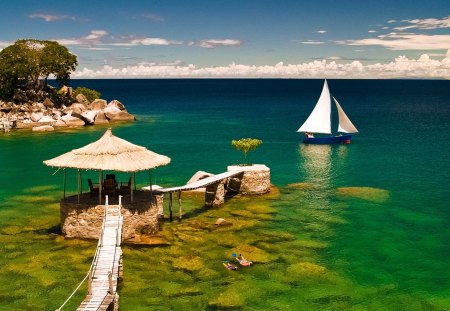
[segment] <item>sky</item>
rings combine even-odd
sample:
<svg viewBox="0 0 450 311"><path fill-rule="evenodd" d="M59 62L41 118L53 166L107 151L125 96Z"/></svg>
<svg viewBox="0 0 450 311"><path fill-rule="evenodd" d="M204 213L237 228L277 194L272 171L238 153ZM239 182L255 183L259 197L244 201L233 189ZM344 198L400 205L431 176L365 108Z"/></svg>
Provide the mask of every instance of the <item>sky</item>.
<svg viewBox="0 0 450 311"><path fill-rule="evenodd" d="M292 0L203 0L180 1L182 0L74 1L19 0L0 2L0 50L20 39L54 40L67 47L78 59L78 66L71 78L214 78L218 77L285 78L402 78L450 79L450 0L371 1L328 0L314 1Z"/></svg>

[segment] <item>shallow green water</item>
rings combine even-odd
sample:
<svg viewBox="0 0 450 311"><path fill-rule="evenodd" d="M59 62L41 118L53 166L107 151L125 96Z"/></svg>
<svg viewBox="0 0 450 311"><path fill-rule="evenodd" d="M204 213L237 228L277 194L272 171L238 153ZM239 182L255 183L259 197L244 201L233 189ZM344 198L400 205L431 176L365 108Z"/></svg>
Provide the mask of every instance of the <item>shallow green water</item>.
<svg viewBox="0 0 450 311"><path fill-rule="evenodd" d="M121 310L214 310L223 308L248 310L450 310L449 234L450 216L447 203L450 198L448 144L444 143L450 137L448 94L441 81L335 81L329 86L348 98L340 101L361 132L349 146L307 146L299 144L299 137L295 132L318 95L321 85L319 81L231 81L138 81L115 93L119 82L91 81L93 87L122 99L130 111L140 116L136 124L113 127L116 135L171 157L173 162L167 167L156 169L153 176L156 183L165 186L185 183L198 169L216 173L224 171L227 165L240 162L240 155L229 146L231 139L249 136L261 138L265 143L250 157L253 162L265 163L271 168L272 182L278 189L266 196L234 198L218 209L203 210L201 196L183 196L183 205L187 212L184 221L164 222L162 233L170 245L148 247L124 245L124 279L119 288ZM98 139L105 128L88 129L39 134L16 132L3 136L0 141L1 176L0 239L0 310L54 310L65 300L86 273L94 254L96 242L62 238L57 232L59 217L58 201L62 194L62 173L43 166L42 161ZM237 251L255 262L254 266L234 272L226 270L221 263ZM82 300L86 290L84 286L67 307L71 311ZM230 220L234 225L217 228L212 224L220 217ZM69 192L75 193L76 172L68 173ZM152 95L151 105L140 92L143 84ZM142 186L149 176L145 173L136 176ZM96 177L96 172L83 172L83 178ZM370 90L374 97L352 89ZM386 118L380 130L380 114ZM167 89L178 90L167 94Z"/></svg>

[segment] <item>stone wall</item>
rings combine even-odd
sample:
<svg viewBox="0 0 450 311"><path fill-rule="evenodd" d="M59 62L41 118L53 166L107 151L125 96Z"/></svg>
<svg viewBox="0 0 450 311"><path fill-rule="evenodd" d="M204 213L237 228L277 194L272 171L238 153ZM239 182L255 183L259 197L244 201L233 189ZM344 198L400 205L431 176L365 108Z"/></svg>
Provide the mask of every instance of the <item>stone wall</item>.
<svg viewBox="0 0 450 311"><path fill-rule="evenodd" d="M243 175L239 175L233 178L230 178L228 185L229 190L244 194L262 194L270 192L270 170L267 166L260 164L253 164L255 165L243 166L234 165L232 166L228 166L227 170L229 171L244 170Z"/></svg>
<svg viewBox="0 0 450 311"><path fill-rule="evenodd" d="M225 186L226 180L221 181L221 182L210 185L206 187L205 196L205 205L208 206L214 206L212 207L218 206L224 203L225 201Z"/></svg>
<svg viewBox="0 0 450 311"><path fill-rule="evenodd" d="M103 206L87 203L75 203L62 200L60 203L61 229L63 234L68 237L84 238L89 239L98 239L100 235L103 219L104 210ZM150 235L155 233L159 230L158 215L158 210L163 206L163 196L154 196L154 202L152 207L149 201L145 201L123 204L122 208L123 222L123 240L142 235Z"/></svg>

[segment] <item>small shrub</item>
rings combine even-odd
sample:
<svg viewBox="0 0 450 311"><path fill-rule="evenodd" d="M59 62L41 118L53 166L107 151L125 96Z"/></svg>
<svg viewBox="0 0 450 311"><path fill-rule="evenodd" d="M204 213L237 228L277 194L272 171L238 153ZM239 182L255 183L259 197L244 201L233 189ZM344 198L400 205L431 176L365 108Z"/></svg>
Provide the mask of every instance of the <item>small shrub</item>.
<svg viewBox="0 0 450 311"><path fill-rule="evenodd" d="M97 91L87 88L83 87L79 87L74 90L73 95L75 97L79 94L83 94L87 99L87 100L91 102L96 99L100 98L101 95L102 94Z"/></svg>
<svg viewBox="0 0 450 311"><path fill-rule="evenodd" d="M249 138L241 138L243 139L236 140L232 140L231 145L237 150L239 150L243 152L245 161L245 164L248 164L247 156L248 152L254 150L262 144L262 140Z"/></svg>

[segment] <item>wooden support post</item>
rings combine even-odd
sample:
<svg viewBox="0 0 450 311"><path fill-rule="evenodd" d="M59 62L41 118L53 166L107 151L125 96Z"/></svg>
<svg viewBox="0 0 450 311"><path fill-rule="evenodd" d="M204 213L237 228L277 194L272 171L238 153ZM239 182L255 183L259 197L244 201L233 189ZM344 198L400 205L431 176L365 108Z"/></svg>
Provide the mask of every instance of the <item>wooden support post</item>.
<svg viewBox="0 0 450 311"><path fill-rule="evenodd" d="M81 186L81 176L80 169L77 170L78 184L78 201L76 202L80 203Z"/></svg>
<svg viewBox="0 0 450 311"><path fill-rule="evenodd" d="M149 170L149 174L150 190L150 198L151 206L153 206L153 196L152 185L151 170Z"/></svg>
<svg viewBox="0 0 450 311"><path fill-rule="evenodd" d="M108 273L109 289L109 294L114 294L113 285L112 278L112 274L110 270Z"/></svg>
<svg viewBox="0 0 450 311"><path fill-rule="evenodd" d="M63 191L63 198L65 201L66 195L66 168L64 168L64 177L63 184L64 182Z"/></svg>
<svg viewBox="0 0 450 311"><path fill-rule="evenodd" d="M173 218L172 205L172 192L170 192L169 195L169 207L170 217L170 221L171 223Z"/></svg>
<svg viewBox="0 0 450 311"><path fill-rule="evenodd" d="M102 170L99 170L98 174L99 182L99 205L101 205L102 193L102 187L103 189L102 180Z"/></svg>
<svg viewBox="0 0 450 311"><path fill-rule="evenodd" d="M181 221L182 217L182 213L181 198L181 190L179 190L178 192L178 196L179 212L179 218Z"/></svg>
<svg viewBox="0 0 450 311"><path fill-rule="evenodd" d="M89 270L88 283L88 294L91 295L92 295L92 270Z"/></svg>
<svg viewBox="0 0 450 311"><path fill-rule="evenodd" d="M133 190L135 186L135 173L133 173L131 183L130 190L131 188L131 203L133 203Z"/></svg>

